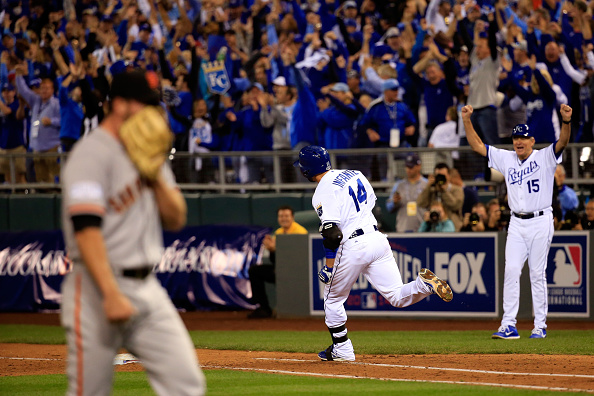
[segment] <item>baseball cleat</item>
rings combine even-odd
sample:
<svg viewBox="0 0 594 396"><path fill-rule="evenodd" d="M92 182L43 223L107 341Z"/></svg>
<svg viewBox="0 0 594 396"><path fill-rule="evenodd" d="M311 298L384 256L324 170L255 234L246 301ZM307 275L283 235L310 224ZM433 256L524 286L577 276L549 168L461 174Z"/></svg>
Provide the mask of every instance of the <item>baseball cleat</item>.
<svg viewBox="0 0 594 396"><path fill-rule="evenodd" d="M318 357L323 361L354 361L355 359L354 355L352 356L346 357L342 357L337 354L334 350L333 345L330 345L327 349L322 351L318 353Z"/></svg>
<svg viewBox="0 0 594 396"><path fill-rule="evenodd" d="M507 326L500 326L500 327L497 332L492 334L492 339L519 339L521 335L519 335L516 327L514 326L509 325Z"/></svg>
<svg viewBox="0 0 594 396"><path fill-rule="evenodd" d="M533 329L529 338L534 339L539 339L546 338L547 334L546 329L542 328L536 328L534 329Z"/></svg>
<svg viewBox="0 0 594 396"><path fill-rule="evenodd" d="M426 268L424 268L420 271L419 276L427 286L428 285L432 292L436 294L446 302L450 302L453 298L453 293L450 287L447 282L437 277L433 272Z"/></svg>

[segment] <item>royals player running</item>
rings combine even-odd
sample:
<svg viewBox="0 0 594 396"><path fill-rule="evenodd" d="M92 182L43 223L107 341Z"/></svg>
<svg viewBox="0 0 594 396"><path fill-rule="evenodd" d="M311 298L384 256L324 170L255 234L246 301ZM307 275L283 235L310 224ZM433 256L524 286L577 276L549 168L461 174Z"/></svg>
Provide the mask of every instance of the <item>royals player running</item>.
<svg viewBox="0 0 594 396"><path fill-rule="evenodd" d="M534 315L534 328L529 338L546 338L546 317L548 312L546 271L548 254L554 230L551 204L554 184L554 176L557 165L562 162L562 152L569 142L572 108L566 105L561 105L562 126L560 136L558 141L540 150L533 150L535 140L532 132L527 125L519 124L513 130L512 135L514 151L503 150L483 144L473 127L470 118L474 108L468 105L462 108L462 116L468 142L474 151L488 158L489 166L501 172L505 177L508 195L508 200L512 215L508 231L505 255L505 270L503 296L503 316L500 328L491 337L501 339L520 339L516 326L516 320L519 304L519 279L524 262L528 260L531 284Z"/></svg>
<svg viewBox="0 0 594 396"><path fill-rule="evenodd" d="M308 180L318 183L312 200L312 204L321 221L320 231L324 239L323 243L326 250L326 265L319 271L319 278L325 284L324 293L325 321L332 338L332 346L318 354L321 359L331 361L355 360L354 350L346 328L347 315L343 306L355 281L363 274L372 285L395 307L405 307L413 304L434 293L447 302L452 300L452 291L446 282L440 279L427 269L422 269L415 281L404 284L399 270L386 237L378 231L377 223L372 213L376 200L375 192L369 182L361 172L354 170L332 170L328 150L318 146L308 146L300 150L299 160L294 163Z"/></svg>

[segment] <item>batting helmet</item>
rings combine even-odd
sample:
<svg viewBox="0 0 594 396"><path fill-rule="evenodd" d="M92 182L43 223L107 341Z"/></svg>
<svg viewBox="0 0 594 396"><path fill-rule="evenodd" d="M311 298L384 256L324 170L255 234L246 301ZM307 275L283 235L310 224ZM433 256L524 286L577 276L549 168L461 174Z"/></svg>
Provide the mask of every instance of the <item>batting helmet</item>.
<svg viewBox="0 0 594 396"><path fill-rule="evenodd" d="M314 176L326 172L332 168L328 151L324 148L319 146L310 145L301 149L299 153L299 160L294 162L294 167L299 167L301 172L306 178L311 180Z"/></svg>
<svg viewBox="0 0 594 396"><path fill-rule="evenodd" d="M523 137L528 138L533 136L529 129L529 126L525 124L518 124L513 128L512 133L512 138L515 137Z"/></svg>

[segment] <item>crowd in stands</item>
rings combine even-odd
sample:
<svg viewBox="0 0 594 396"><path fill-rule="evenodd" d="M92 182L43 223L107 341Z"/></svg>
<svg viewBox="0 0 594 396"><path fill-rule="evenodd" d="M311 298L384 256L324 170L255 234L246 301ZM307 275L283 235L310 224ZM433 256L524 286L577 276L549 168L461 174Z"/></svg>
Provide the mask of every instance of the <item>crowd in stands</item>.
<svg viewBox="0 0 594 396"><path fill-rule="evenodd" d="M1 0L0 27L1 153L67 152L101 121L108 108L109 84L113 75L130 68L143 68L158 77L162 98L175 139L175 152L201 153L211 151L295 151L308 144L319 144L329 149L407 147L455 147L466 144L457 113L465 103L474 106L473 123L485 144L509 143L513 125L527 122L538 143L554 142L559 133L558 107L565 102L573 107L572 142L593 142L593 117L591 101L594 60L592 30L594 2L549 0L104 0ZM245 157L229 160L230 177L237 182L260 182L273 179L271 157ZM60 163L52 156L38 156L34 161L16 160L16 181L57 182ZM212 160L198 158L192 161L174 161L174 170L179 182L208 182L227 175L217 175ZM377 154L358 167L373 180L386 180L386 157ZM1 160L0 171L10 182L7 162ZM349 158L338 157L336 167L349 166ZM283 181L295 181L295 172L285 171ZM458 229L463 218L453 217L452 221ZM289 169L291 158L287 157L282 169Z"/></svg>

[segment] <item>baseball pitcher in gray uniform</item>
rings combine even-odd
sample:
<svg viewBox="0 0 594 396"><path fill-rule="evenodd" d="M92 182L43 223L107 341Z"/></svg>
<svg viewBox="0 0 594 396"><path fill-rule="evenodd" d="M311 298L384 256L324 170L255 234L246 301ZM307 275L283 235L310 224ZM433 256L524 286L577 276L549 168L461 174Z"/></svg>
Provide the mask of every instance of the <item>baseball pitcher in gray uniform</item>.
<svg viewBox="0 0 594 396"><path fill-rule="evenodd" d="M62 171L63 192L62 215L64 236L68 253L74 263L72 272L67 275L62 286L62 304L61 321L66 331L68 347L67 375L69 380L68 395L110 395L113 378L113 360L120 348L125 348L139 358L144 366L153 389L160 395L202 395L205 391L205 380L198 363L194 346L184 325L166 291L152 272L153 266L160 261L163 247L162 228L179 229L185 225L187 207L168 164L164 163L154 182L144 179L132 162L119 137L119 131L126 120L146 106L159 106L159 96L156 90L156 76L139 71L129 71L114 76L110 96L110 112L99 126L75 146Z"/></svg>

